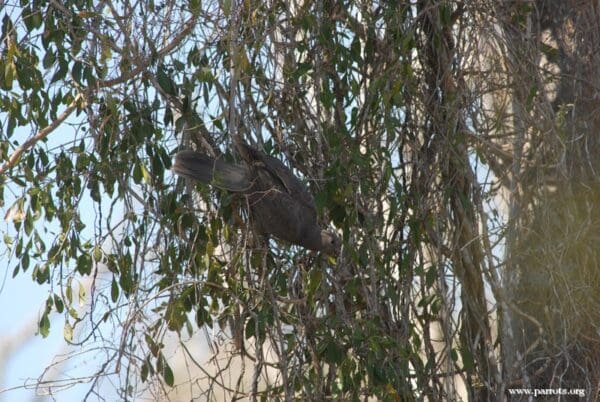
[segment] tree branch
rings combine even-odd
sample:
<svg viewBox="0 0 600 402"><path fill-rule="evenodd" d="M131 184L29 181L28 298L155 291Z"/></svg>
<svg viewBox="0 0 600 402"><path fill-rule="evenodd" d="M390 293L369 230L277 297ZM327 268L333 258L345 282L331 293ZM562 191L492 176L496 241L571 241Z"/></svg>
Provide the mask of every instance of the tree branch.
<svg viewBox="0 0 600 402"><path fill-rule="evenodd" d="M42 129L22 144L17 147L7 161L0 168L0 174L3 174L16 165L23 153L31 148L39 141L45 138L61 124L65 121L68 117L76 108L81 100L83 99L84 95L80 93L75 98L68 106L59 117L50 124Z"/></svg>

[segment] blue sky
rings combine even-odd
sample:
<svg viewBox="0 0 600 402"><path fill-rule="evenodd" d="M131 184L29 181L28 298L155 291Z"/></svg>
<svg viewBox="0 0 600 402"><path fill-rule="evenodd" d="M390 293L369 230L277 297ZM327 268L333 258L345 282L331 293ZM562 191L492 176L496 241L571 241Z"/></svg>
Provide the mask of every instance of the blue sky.
<svg viewBox="0 0 600 402"><path fill-rule="evenodd" d="M47 368L63 355L67 353L81 353L94 347L85 347L69 346L63 338L64 315L52 313L50 333L46 339L37 334L37 322L50 292L50 285L46 284L40 285L31 278L31 268L25 273L21 272L13 279L12 272L17 260L10 260L3 242L0 242L0 267L6 267L0 271L0 353L8 353L9 359L0 362L4 367L0 367L0 402L54 400L50 398L32 399L36 392L34 385ZM88 375L104 363L95 359L96 354L87 352L69 358L68 363L58 365L60 376L50 375L49 377L65 379ZM83 381L55 395L57 401L81 401L91 385ZM2 232L8 231L12 223L2 222ZM4 351L7 339L12 341L8 351ZM29 384L27 390L22 386ZM97 399L92 397L92 401Z"/></svg>
<svg viewBox="0 0 600 402"><path fill-rule="evenodd" d="M21 272L13 279L13 271L19 260L8 251L3 239L5 233L12 237L16 234L13 222L5 222L5 214L23 190L9 181L4 192L4 205L0 205L0 360L4 352L8 354L8 360L0 361L0 402L54 400L50 398L32 399L36 392L33 387L23 388L25 384L35 384L46 368L50 366L57 355L77 351L77 348L68 346L63 337L64 316L55 312L50 316L51 327L48 339L37 334L37 323L45 305L46 300L51 293L49 284L39 284L32 279L34 260L26 272ZM83 198L80 205L81 217L87 226L81 234L82 238L92 239L95 215L91 199L87 196ZM98 366L93 362L85 367L85 360L74 359L61 367L61 377L77 377ZM61 232L57 224L39 220L35 224L48 249L54 239L54 234ZM56 400L80 401L90 386L84 382L58 394ZM46 149L60 148L60 140L73 135L67 132L59 132L66 129L57 129L45 145ZM17 129L11 140L21 143L31 135L26 128ZM23 340L18 347L14 342L15 334L18 340ZM12 341L7 350L7 340Z"/></svg>
<svg viewBox="0 0 600 402"><path fill-rule="evenodd" d="M0 348L4 349L6 337L18 343L25 337L23 344L15 350L8 350L9 358L4 362L6 366L2 370L3 375L0 381L0 389L4 390L8 388L23 386L25 382L31 384L42 374L44 369L50 364L53 356L58 353L64 343L62 332L57 330L57 320L53 320L54 327L48 338L44 339L40 336L33 336L37 329L29 324L37 321L38 315L43 306L48 294L48 290L32 281L28 273L22 274L12 279L12 269L8 267L7 272L3 272L2 282L3 286L0 292L0 305L2 309L0 313ZM24 401L31 400L36 391L22 388L0 393L0 401ZM4 266L8 261L3 257L0 261ZM18 335L18 339L13 338Z"/></svg>

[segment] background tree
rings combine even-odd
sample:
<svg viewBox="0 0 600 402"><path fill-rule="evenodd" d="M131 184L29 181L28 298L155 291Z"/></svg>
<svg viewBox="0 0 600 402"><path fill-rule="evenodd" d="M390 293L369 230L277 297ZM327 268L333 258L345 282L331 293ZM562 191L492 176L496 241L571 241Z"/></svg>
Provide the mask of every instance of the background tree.
<svg viewBox="0 0 600 402"><path fill-rule="evenodd" d="M517 3L498 8L503 31L509 40L507 70L511 75L509 82L513 114L506 117L510 127L514 126L511 201L506 278L506 290L516 305L506 326L510 333L506 348L522 358L505 360L507 375L517 383L536 388L545 386L586 389L591 400L598 397L600 357L598 323L599 256L597 249L599 215L595 207L600 197L598 166L600 151L596 95L598 87L598 9L591 1L570 2L544 1L534 7Z"/></svg>
<svg viewBox="0 0 600 402"><path fill-rule="evenodd" d="M13 276L27 272L50 292L38 329L44 337L50 330L50 317L61 313L67 342L103 351L103 361L91 377L89 399L108 381L127 401L147 392L164 399L276 399L485 400L500 399L511 387L582 388L593 399L598 382L597 290L597 216L592 207L597 196L595 108L597 11L592 2L518 2L421 0L414 2L307 1L303 2L201 1L179 2L167 0L159 3L63 1L3 2L0 77L1 142L0 192L6 219L15 227L3 237L11 256ZM271 240L267 250L254 247L238 199L201 185L193 186L167 173L176 150L189 148L235 160L238 140L248 142L285 161L309 184L324 224L331 222L344 240L337 260ZM185 340L200 329L213 331L210 341L223 340L208 369ZM193 370L174 372L173 339ZM75 308L79 298L87 303L84 309Z"/></svg>

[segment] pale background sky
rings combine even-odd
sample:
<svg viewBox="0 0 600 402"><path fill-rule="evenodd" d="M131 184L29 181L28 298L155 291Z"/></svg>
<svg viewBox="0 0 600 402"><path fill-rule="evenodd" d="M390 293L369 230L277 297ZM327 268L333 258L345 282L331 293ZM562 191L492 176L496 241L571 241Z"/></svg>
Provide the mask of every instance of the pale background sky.
<svg viewBox="0 0 600 402"><path fill-rule="evenodd" d="M48 338L43 338L39 335L34 335L37 331L37 320L48 296L47 286L41 286L32 281L30 272L22 273L12 279L12 265L2 270L2 286L0 292L0 381L0 402L52 400L45 398L35 398L36 390L20 388L5 391L14 387L21 387L25 384L35 384L45 368L51 364L54 356L64 351L65 343L63 338L62 323L62 317L55 315L51 323L51 331ZM72 401L80 400L81 392L73 389L74 393L70 391L59 395L58 400ZM6 258L0 258L0 264L4 265L8 262Z"/></svg>
<svg viewBox="0 0 600 402"><path fill-rule="evenodd" d="M63 336L64 316L53 311L50 316L51 326L48 338L37 335L37 323L45 306L46 300L50 294L50 285L46 283L41 285L31 278L35 262L32 258L27 272L21 272L13 279L13 271L19 260L9 253L3 239L6 232L13 238L15 234L13 222L7 222L4 216L15 200L14 195L20 196L23 189L8 182L4 194L4 205L0 207L0 402L27 401L49 401L53 398L35 398L36 392L34 385L47 367L51 365L56 356L77 349L66 344ZM81 219L87 225L81 234L83 239L93 239L94 212L85 216L85 211L95 211L87 191L80 204ZM35 223L35 227L46 244L46 251L50 248L55 236L60 230L56 223L50 224L42 218ZM89 388L89 384L80 384L56 395L54 401L80 401ZM62 133L60 128L50 136L46 145L49 149L61 146L60 141L73 134L67 124ZM26 128L17 128L11 139L21 143L32 134ZM81 366L66 364L60 367L74 377L81 375L84 371ZM86 365L86 360L75 360L73 364ZM95 367L97 362L91 362L90 368ZM74 293L75 298L78 290L75 286ZM27 389L23 388L25 384L30 385ZM42 228L48 229L46 235Z"/></svg>

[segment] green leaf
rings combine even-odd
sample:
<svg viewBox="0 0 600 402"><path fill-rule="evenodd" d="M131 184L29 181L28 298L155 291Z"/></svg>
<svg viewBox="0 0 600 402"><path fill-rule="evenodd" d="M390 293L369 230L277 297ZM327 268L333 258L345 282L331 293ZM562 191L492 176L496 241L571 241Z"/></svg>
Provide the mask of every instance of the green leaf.
<svg viewBox="0 0 600 402"><path fill-rule="evenodd" d="M231 14L231 7L232 5L231 0L222 0L221 3L221 9L223 10L223 14L227 17Z"/></svg>
<svg viewBox="0 0 600 402"><path fill-rule="evenodd" d="M6 233L4 233L3 239L5 244L9 247L13 244L13 238L11 237Z"/></svg>
<svg viewBox="0 0 600 402"><path fill-rule="evenodd" d="M92 266L92 262L90 256L87 254L83 254L79 256L77 260L76 269L80 274L85 275L89 275L91 272Z"/></svg>
<svg viewBox="0 0 600 402"><path fill-rule="evenodd" d="M79 282L79 294L78 292L79 302L80 306L83 306L85 304L86 294L85 288L81 282Z"/></svg>
<svg viewBox="0 0 600 402"><path fill-rule="evenodd" d="M10 207L5 215L4 220L8 222L13 221L11 222L18 223L23 221L25 217L25 213L23 210L23 200L19 199Z"/></svg>
<svg viewBox="0 0 600 402"><path fill-rule="evenodd" d="M161 346L155 342L151 336L147 333L145 335L145 340L148 347L153 356L156 357L159 355Z"/></svg>
<svg viewBox="0 0 600 402"><path fill-rule="evenodd" d="M33 226L35 221L34 217L31 215L31 211L29 209L26 214L26 217L24 223L24 227L25 233L29 236L30 236L33 230Z"/></svg>
<svg viewBox="0 0 600 402"><path fill-rule="evenodd" d="M72 279L73 278L69 277L65 289L65 294L69 305L72 304L73 300L72 283Z"/></svg>
<svg viewBox="0 0 600 402"><path fill-rule="evenodd" d="M201 10L201 1L199 0L190 0L190 11L193 15L198 16Z"/></svg>
<svg viewBox="0 0 600 402"><path fill-rule="evenodd" d="M334 339L329 339L319 346L322 348L322 355L327 362L333 364L339 364L343 360L344 356L344 351L337 343Z"/></svg>
<svg viewBox="0 0 600 402"><path fill-rule="evenodd" d="M64 310L64 304L62 300L59 295L55 294L54 295L54 303L56 310L58 313L62 313Z"/></svg>
<svg viewBox="0 0 600 402"><path fill-rule="evenodd" d="M463 348L458 349L460 352L463 364L463 368L467 371L472 370L475 366L474 356L473 355L470 351Z"/></svg>
<svg viewBox="0 0 600 402"><path fill-rule="evenodd" d="M308 73L313 67L312 63L311 63L302 62L298 63L297 68L294 74L294 78L299 78Z"/></svg>
<svg viewBox="0 0 600 402"><path fill-rule="evenodd" d="M117 299L118 301L119 292L119 288L118 284L116 280L113 275L113 277L111 285L111 299L113 303L116 303Z"/></svg>
<svg viewBox="0 0 600 402"><path fill-rule="evenodd" d="M43 68L48 69L53 66L56 60L56 55L54 51L50 49L49 48L44 56L42 62Z"/></svg>
<svg viewBox="0 0 600 402"><path fill-rule="evenodd" d="M151 182L151 178L150 174L145 166L141 163L139 163L142 175L143 178L145 183L150 184Z"/></svg>
<svg viewBox="0 0 600 402"><path fill-rule="evenodd" d="M176 86L171 78L166 72L164 66L161 65L157 71L157 80L160 86L167 94L172 95L177 95Z"/></svg>
<svg viewBox="0 0 600 402"><path fill-rule="evenodd" d="M167 106L164 113L163 122L163 123L165 126L172 125L174 119L172 110L168 107Z"/></svg>
<svg viewBox="0 0 600 402"><path fill-rule="evenodd" d="M94 261L99 262L102 260L102 254L103 256L102 250L100 246L95 246L92 254L93 256Z"/></svg>
<svg viewBox="0 0 600 402"><path fill-rule="evenodd" d="M535 99L536 99L538 93L538 89L536 85L531 85L533 86L530 86L528 95L525 104L526 102L526 108L527 112L530 112L533 108Z"/></svg>
<svg viewBox="0 0 600 402"><path fill-rule="evenodd" d="M63 333L64 337L67 342L71 342L73 339L73 328L69 322L67 321L65 321L65 323Z"/></svg>
<svg viewBox="0 0 600 402"><path fill-rule="evenodd" d="M40 266L36 265L32 273L32 277L40 284L42 284L49 281L49 268L47 263L44 264Z"/></svg>
<svg viewBox="0 0 600 402"><path fill-rule="evenodd" d="M450 26L452 22L452 10L448 5L444 5L442 4L439 9L440 21L441 22L443 26Z"/></svg>
<svg viewBox="0 0 600 402"><path fill-rule="evenodd" d="M145 360L143 364L142 362L141 370L141 374L140 372L142 382L146 382L149 372L149 366Z"/></svg>
<svg viewBox="0 0 600 402"><path fill-rule="evenodd" d="M58 63L58 67L55 72L55 73L52 78L51 77L50 83L54 83L58 81L60 81L64 79L68 70L67 64L64 60L60 59Z"/></svg>
<svg viewBox="0 0 600 402"><path fill-rule="evenodd" d="M457 362L459 358L457 350L454 348L452 348L450 352L450 356L452 361L455 362Z"/></svg>
<svg viewBox="0 0 600 402"><path fill-rule="evenodd" d="M132 176L134 183L138 184L141 182L142 178L141 164L140 163L136 163L133 170L133 174Z"/></svg>
<svg viewBox="0 0 600 402"><path fill-rule="evenodd" d="M74 79L77 83L81 84L82 72L83 66L81 62L77 61L74 64L71 72Z"/></svg>
<svg viewBox="0 0 600 402"><path fill-rule="evenodd" d="M174 375L172 370L169 365L165 362L163 367L162 374L166 384L171 387L173 387L174 383Z"/></svg>
<svg viewBox="0 0 600 402"><path fill-rule="evenodd" d="M17 264L14 269L12 275L13 279L19 272L20 270L20 266L21 265Z"/></svg>
<svg viewBox="0 0 600 402"><path fill-rule="evenodd" d="M198 307L197 309L196 316L196 323L199 328L200 328L205 325L205 324L210 323L211 317L208 311L202 307Z"/></svg>
<svg viewBox="0 0 600 402"><path fill-rule="evenodd" d="M21 264L23 272L24 272L28 269L30 261L29 255L28 253L24 253L21 259Z"/></svg>
<svg viewBox="0 0 600 402"><path fill-rule="evenodd" d="M254 317L252 317L247 321L245 329L245 339L249 339L255 336L256 328L256 322Z"/></svg>
<svg viewBox="0 0 600 402"><path fill-rule="evenodd" d="M13 62L10 62L5 64L4 71L4 89L11 90L14 79L16 75L16 67Z"/></svg>
<svg viewBox="0 0 600 402"><path fill-rule="evenodd" d="M322 274L321 270L317 269L313 269L310 271L309 278L309 282L307 288L307 297L310 299L314 296L317 291L321 286L322 282Z"/></svg>
<svg viewBox="0 0 600 402"><path fill-rule="evenodd" d="M121 288L126 294L130 293L133 287L133 281L130 273L128 268L124 268L123 270L122 268L121 274L119 278L119 284Z"/></svg>
<svg viewBox="0 0 600 402"><path fill-rule="evenodd" d="M42 337L46 338L49 334L50 327L50 323L47 312L45 312L42 316L39 322L38 326L38 330Z"/></svg>

